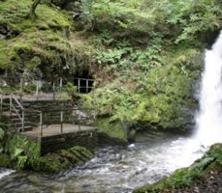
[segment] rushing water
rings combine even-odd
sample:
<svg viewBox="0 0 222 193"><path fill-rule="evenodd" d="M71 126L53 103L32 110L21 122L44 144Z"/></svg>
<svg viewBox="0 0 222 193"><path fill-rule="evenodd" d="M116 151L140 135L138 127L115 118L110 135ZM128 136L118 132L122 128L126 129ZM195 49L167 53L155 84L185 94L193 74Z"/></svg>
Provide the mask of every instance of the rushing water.
<svg viewBox="0 0 222 193"><path fill-rule="evenodd" d="M197 147L194 140L184 137L160 133L150 133L138 138L135 144L130 145L127 147L120 147L116 146L112 147L107 147L99 150L94 158L83 166L69 170L58 175L45 175L29 172L15 172L3 177L4 173L9 171L0 171L2 179L0 181L0 192L9 193L74 193L128 193L137 187L148 183L152 183L158 180L162 177L170 174L176 169L190 165L195 160L203 154Z"/></svg>
<svg viewBox="0 0 222 193"><path fill-rule="evenodd" d="M201 89L200 98L200 111L197 117L197 132L196 136L199 140L201 144L207 146L211 145L215 143L222 142L222 31L221 33L211 50L207 50L205 56L205 66L204 71L202 75Z"/></svg>

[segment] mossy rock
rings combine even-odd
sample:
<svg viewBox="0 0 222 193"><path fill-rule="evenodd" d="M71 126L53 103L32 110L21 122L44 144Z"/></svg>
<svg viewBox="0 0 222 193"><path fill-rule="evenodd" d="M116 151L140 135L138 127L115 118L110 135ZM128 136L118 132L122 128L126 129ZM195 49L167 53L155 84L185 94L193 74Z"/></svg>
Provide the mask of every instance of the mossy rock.
<svg viewBox="0 0 222 193"><path fill-rule="evenodd" d="M93 157L93 153L87 149L83 147L77 146L74 147L69 149L69 151L70 151L78 157L80 161L84 161L88 160Z"/></svg>
<svg viewBox="0 0 222 193"><path fill-rule="evenodd" d="M7 167L5 168L11 167L11 161L9 156L5 154L0 154L0 167Z"/></svg>
<svg viewBox="0 0 222 193"><path fill-rule="evenodd" d="M91 158L92 158L93 154L90 151L83 147L78 146L74 146L74 147L67 149L58 150L58 151L54 153L50 153L41 157L35 161L31 167L32 170L48 173L57 173L78 165L84 163Z"/></svg>
<svg viewBox="0 0 222 193"><path fill-rule="evenodd" d="M77 164L79 161L79 159L74 155L76 154L72 154L74 153L69 150L61 150L60 152L59 150L59 154L62 158L63 157L69 161L73 164Z"/></svg>
<svg viewBox="0 0 222 193"><path fill-rule="evenodd" d="M57 173L66 169L71 166L71 162L67 159L62 157L59 155L55 153L51 154L49 154L45 156L39 158L33 166L32 170L39 171L49 173Z"/></svg>
<svg viewBox="0 0 222 193"><path fill-rule="evenodd" d="M100 132L102 132L106 134L111 138L117 139L123 142L127 143L127 134L122 125L121 121L110 121L110 118L98 118L96 123L97 127L98 128Z"/></svg>

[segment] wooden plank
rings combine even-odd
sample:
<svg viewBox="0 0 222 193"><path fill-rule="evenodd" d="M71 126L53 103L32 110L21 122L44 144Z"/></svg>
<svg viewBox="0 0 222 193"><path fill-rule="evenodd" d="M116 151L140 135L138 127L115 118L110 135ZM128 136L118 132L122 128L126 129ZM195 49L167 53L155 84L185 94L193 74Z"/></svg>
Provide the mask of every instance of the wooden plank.
<svg viewBox="0 0 222 193"><path fill-rule="evenodd" d="M60 124L53 124L55 125L50 125L42 130L41 128L41 134L40 136L41 138L49 136L54 136L61 135L61 126ZM73 133L78 133L79 131L79 125L67 124L63 124L63 132L62 134ZM39 130L38 128L34 128L32 131L28 131L21 133L27 136L38 137L39 137ZM89 126L81 126L81 132L85 132L97 130L95 127Z"/></svg>
<svg viewBox="0 0 222 193"><path fill-rule="evenodd" d="M63 118L64 112L62 110L60 113L60 121L61 127L60 128L60 132L63 133Z"/></svg>

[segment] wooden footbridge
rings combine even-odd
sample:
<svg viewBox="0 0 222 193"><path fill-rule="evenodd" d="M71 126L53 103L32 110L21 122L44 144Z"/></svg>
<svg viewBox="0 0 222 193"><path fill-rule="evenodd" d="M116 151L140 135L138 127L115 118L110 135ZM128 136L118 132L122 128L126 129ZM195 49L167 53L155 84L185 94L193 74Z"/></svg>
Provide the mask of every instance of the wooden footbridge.
<svg viewBox="0 0 222 193"><path fill-rule="evenodd" d="M84 145L84 143L88 138L92 138L96 135L95 120L95 113L93 109L81 109L72 105L69 101L63 101L43 100L39 101L31 100L22 100L17 96L13 95L7 96L0 95L0 115L10 118L11 126L17 132L25 136L41 143L45 153L53 149L57 149L69 143L72 145ZM82 136L85 141L79 140Z"/></svg>

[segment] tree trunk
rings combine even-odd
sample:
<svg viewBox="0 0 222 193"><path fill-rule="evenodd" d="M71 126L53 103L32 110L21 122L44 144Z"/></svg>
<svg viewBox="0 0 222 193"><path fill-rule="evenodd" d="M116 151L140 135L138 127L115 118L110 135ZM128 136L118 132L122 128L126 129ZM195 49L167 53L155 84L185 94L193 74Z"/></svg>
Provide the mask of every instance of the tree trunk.
<svg viewBox="0 0 222 193"><path fill-rule="evenodd" d="M31 6L30 13L30 15L31 19L32 19L36 18L36 13L35 12L37 7L41 0L33 0L33 2Z"/></svg>

